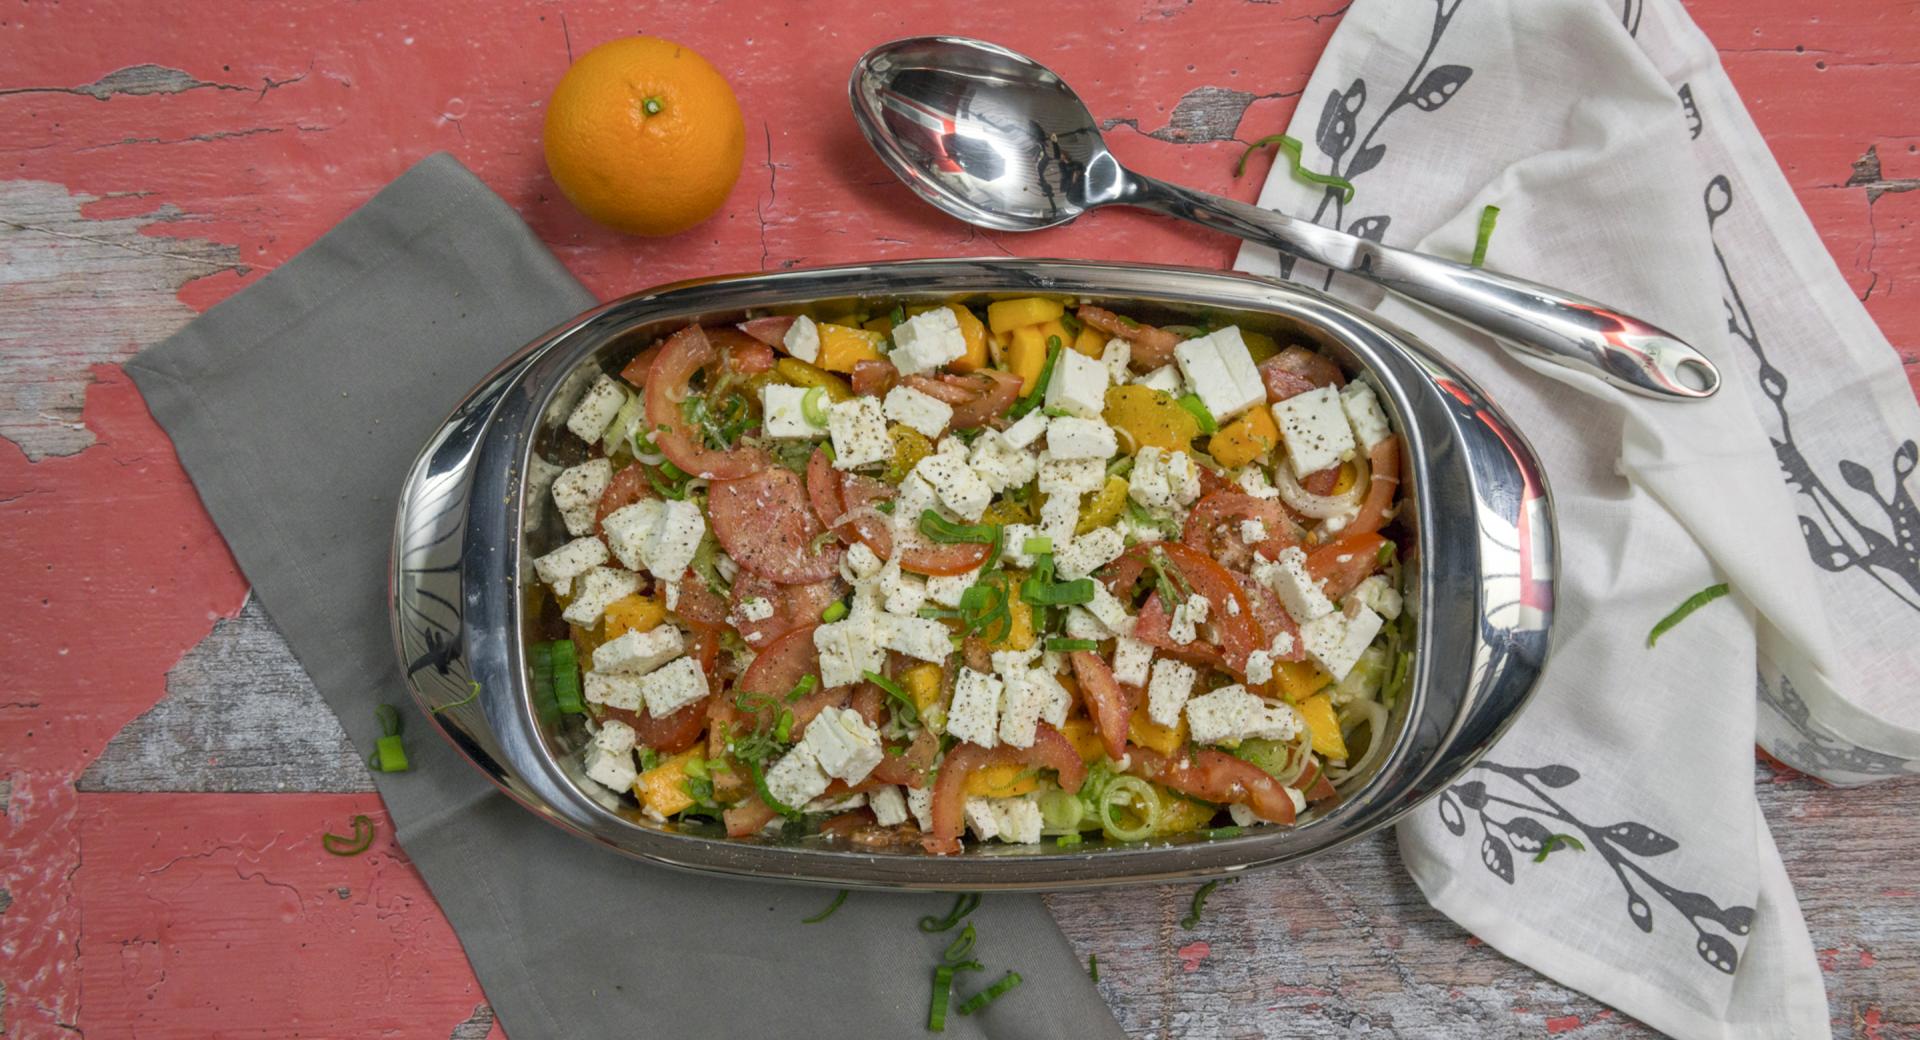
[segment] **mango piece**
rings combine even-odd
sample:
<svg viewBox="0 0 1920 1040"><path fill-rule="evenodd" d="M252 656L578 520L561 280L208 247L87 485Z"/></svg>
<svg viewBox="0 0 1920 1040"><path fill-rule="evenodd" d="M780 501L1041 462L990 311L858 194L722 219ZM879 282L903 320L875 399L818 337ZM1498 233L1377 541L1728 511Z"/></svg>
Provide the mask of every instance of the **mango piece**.
<svg viewBox="0 0 1920 1040"><path fill-rule="evenodd" d="M795 358L785 357L776 362L774 370L786 384L807 388L822 387L831 403L851 399L853 395L851 388L847 381L814 365Z"/></svg>
<svg viewBox="0 0 1920 1040"><path fill-rule="evenodd" d="M1012 797L1028 793L1038 788L1040 780L1037 769L1020 763L995 763L980 768L969 774L964 788L966 795L973 797Z"/></svg>
<svg viewBox="0 0 1920 1040"><path fill-rule="evenodd" d="M1274 338L1266 334L1247 330L1243 328L1241 334L1253 361L1257 364L1279 353L1280 347Z"/></svg>
<svg viewBox="0 0 1920 1040"><path fill-rule="evenodd" d="M661 623L665 615L665 607L663 601L634 594L622 598L609 605L604 612L605 639L611 641L629 632L648 632Z"/></svg>
<svg viewBox="0 0 1920 1040"><path fill-rule="evenodd" d="M974 371L985 367L988 363L987 330L978 317L968 308L959 304L948 304L949 309L954 313L966 343L966 353L947 364L952 371L962 373Z"/></svg>
<svg viewBox="0 0 1920 1040"><path fill-rule="evenodd" d="M1073 744L1083 761L1091 763L1101 760L1104 756L1104 746L1100 736L1093 726L1091 720L1083 716L1077 716L1068 719L1061 729L1062 734Z"/></svg>
<svg viewBox="0 0 1920 1040"><path fill-rule="evenodd" d="M1230 469L1236 469L1266 455L1279 441L1279 430L1269 410L1263 406L1252 409L1215 433L1208 442L1208 450L1217 462Z"/></svg>
<svg viewBox="0 0 1920 1040"><path fill-rule="evenodd" d="M981 523L1005 525L1019 523L1032 524L1036 515L1025 505L1011 498L1001 497L993 501L982 514Z"/></svg>
<svg viewBox="0 0 1920 1040"><path fill-rule="evenodd" d="M930 440L916 429L900 424L891 424L887 430L893 445L893 456L881 478L885 483L899 485L925 457L933 453L934 447Z"/></svg>
<svg viewBox="0 0 1920 1040"><path fill-rule="evenodd" d="M1188 727L1184 715L1179 718L1173 727L1162 726L1148 717L1144 702L1136 708L1129 719L1129 742L1149 748L1165 756L1173 756L1187 743Z"/></svg>
<svg viewBox="0 0 1920 1040"><path fill-rule="evenodd" d="M1068 331L1061 321L1056 319L1039 323L1039 328L1043 344L1054 338L1058 338L1063 348L1070 348L1076 337Z"/></svg>
<svg viewBox="0 0 1920 1040"><path fill-rule="evenodd" d="M1328 696L1324 694L1315 694L1297 704L1296 708L1311 729L1313 750L1325 758L1332 760L1346 760L1348 752L1335 711Z"/></svg>
<svg viewBox="0 0 1920 1040"><path fill-rule="evenodd" d="M885 358L879 347L885 336L862 328L820 322L818 326L820 341L818 367L830 372L851 373L856 362L868 360L880 360Z"/></svg>
<svg viewBox="0 0 1920 1040"><path fill-rule="evenodd" d="M1004 638L989 643L992 650L1026 650L1031 648L1036 640L1032 607L1017 595L1018 587L1027 575L1022 572L1009 572L1009 590L1016 590L1010 595L1009 610L1011 621ZM1001 626L996 623L993 628L997 630Z"/></svg>
<svg viewBox="0 0 1920 1040"><path fill-rule="evenodd" d="M921 663L907 669L900 677L903 687L913 700L917 709L922 712L936 705L940 700L943 671L940 665L929 663Z"/></svg>
<svg viewBox="0 0 1920 1040"><path fill-rule="evenodd" d="M633 789L644 805L663 816L671 816L693 805L695 800L685 791L688 763L704 754L704 746L697 746L669 758L652 769L639 775Z"/></svg>
<svg viewBox="0 0 1920 1040"><path fill-rule="evenodd" d="M1275 661L1272 686L1285 699L1296 703L1321 689L1331 682L1331 676L1310 661Z"/></svg>
<svg viewBox="0 0 1920 1040"><path fill-rule="evenodd" d="M1193 439L1200 435L1200 427L1194 416L1179 405L1171 395L1145 386L1131 384L1111 388L1106 392L1103 419L1121 433L1122 447L1131 454L1146 446L1155 446L1167 450L1188 450Z"/></svg>
<svg viewBox="0 0 1920 1040"><path fill-rule="evenodd" d="M1075 531L1076 535L1084 535L1117 519L1127 503L1129 488L1127 480L1117 476L1107 477L1106 484L1083 505Z"/></svg>
<svg viewBox="0 0 1920 1040"><path fill-rule="evenodd" d="M1040 297L1027 297L992 302L988 308L988 325L996 332L1007 331L1057 319L1064 313L1065 307L1059 301Z"/></svg>
<svg viewBox="0 0 1920 1040"><path fill-rule="evenodd" d="M890 315L886 315L863 322L860 328L885 336L890 335L894 327L894 323Z"/></svg>
<svg viewBox="0 0 1920 1040"><path fill-rule="evenodd" d="M1102 356L1109 339L1107 335L1092 327L1083 325L1080 331L1071 341L1071 348L1080 353L1097 359Z"/></svg>
<svg viewBox="0 0 1920 1040"><path fill-rule="evenodd" d="M1006 355L1008 371L1022 378L1022 395L1031 393L1038 383L1048 351L1046 337L1041 333L1039 324L1015 329Z"/></svg>
<svg viewBox="0 0 1920 1040"><path fill-rule="evenodd" d="M1357 467L1351 462L1342 462L1336 479L1336 483L1330 494L1336 496L1343 494L1350 490L1357 478L1358 474Z"/></svg>

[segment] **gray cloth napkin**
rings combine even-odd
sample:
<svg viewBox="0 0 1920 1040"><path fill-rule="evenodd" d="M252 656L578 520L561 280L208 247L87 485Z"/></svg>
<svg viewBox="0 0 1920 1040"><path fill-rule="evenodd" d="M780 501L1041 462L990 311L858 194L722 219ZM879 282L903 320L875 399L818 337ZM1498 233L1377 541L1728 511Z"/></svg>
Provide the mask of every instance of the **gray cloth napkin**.
<svg viewBox="0 0 1920 1040"><path fill-rule="evenodd" d="M309 248L127 366L264 606L358 747L370 748L378 734L373 707L390 701L407 713L411 772L375 776L402 843L450 919L499 1018L512 1037L914 1036L924 1031L933 968L951 935L923 935L917 918L946 912L952 897L856 893L825 923L801 924L831 901L831 891L694 876L633 862L570 837L509 802L436 735L407 699L388 633L387 564L397 492L416 451L457 401L508 353L593 302L508 207L449 155L425 159ZM961 996L1018 969L1026 984L975 1017L949 1016L947 1032L957 1037L1080 1038L1122 1035L1042 903L1036 896L990 895L973 915L984 972L963 977Z"/></svg>

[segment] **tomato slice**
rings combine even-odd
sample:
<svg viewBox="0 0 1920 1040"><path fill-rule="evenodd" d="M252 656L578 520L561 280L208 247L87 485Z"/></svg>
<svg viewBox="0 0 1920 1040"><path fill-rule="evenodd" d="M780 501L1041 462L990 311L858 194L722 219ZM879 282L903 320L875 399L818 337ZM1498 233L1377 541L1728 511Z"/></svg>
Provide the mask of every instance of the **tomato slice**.
<svg viewBox="0 0 1920 1040"><path fill-rule="evenodd" d="M905 377L904 384L952 405L955 413L949 423L949 429L965 429L987 425L991 420L1003 416L1019 397L1023 381L1010 373L988 368L963 375L945 374L937 377L921 375Z"/></svg>
<svg viewBox="0 0 1920 1040"><path fill-rule="evenodd" d="M1275 560L1285 548L1299 543L1294 527L1278 499L1260 499L1240 491L1217 491L1200 499L1189 514L1182 536L1183 543L1231 568L1249 566L1253 552L1259 552ZM1259 544L1251 546L1240 536L1237 521L1259 520L1267 535Z"/></svg>
<svg viewBox="0 0 1920 1040"><path fill-rule="evenodd" d="M765 469L771 462L761 449L747 447L719 450L707 448L682 414L680 403L687 396L693 374L718 360L718 352L698 325L687 327L669 338L654 361L646 381L645 396L647 422L654 430L655 443L669 460L689 474L717 480L740 478Z"/></svg>
<svg viewBox="0 0 1920 1040"><path fill-rule="evenodd" d="M1236 579L1247 594L1255 620L1270 644L1283 633L1289 637L1288 645L1292 648L1287 654L1279 655L1278 659L1296 661L1305 659L1305 650L1299 638L1298 627L1272 589L1247 576L1236 575Z"/></svg>
<svg viewBox="0 0 1920 1040"><path fill-rule="evenodd" d="M892 489L874 479L855 474L842 474L834 469L825 449L816 449L809 461L806 477L807 493L816 516L824 528L852 510L893 497ZM836 528L835 533L845 541L857 539L863 542L882 560L891 557L892 538L890 526L881 516L863 515Z"/></svg>
<svg viewBox="0 0 1920 1040"><path fill-rule="evenodd" d="M1314 351L1300 346L1291 346L1263 362L1258 367L1267 389L1269 402L1274 403L1318 387L1329 386L1339 387L1345 384L1345 377L1336 363Z"/></svg>
<svg viewBox="0 0 1920 1040"><path fill-rule="evenodd" d="M1136 559L1143 565L1154 551L1164 552L1168 562L1178 569L1194 592L1209 601L1208 621L1220 635L1223 662L1227 670L1244 676L1247 654L1266 646L1267 641L1252 613L1251 605L1244 590L1229 572L1208 556L1179 542L1147 542L1130 547L1122 559ZM1139 624L1136 620L1136 637L1139 637Z"/></svg>
<svg viewBox="0 0 1920 1040"><path fill-rule="evenodd" d="M896 366L887 359L857 361L853 367L851 383L854 393L858 396L882 397L898 383L900 374Z"/></svg>
<svg viewBox="0 0 1920 1040"><path fill-rule="evenodd" d="M1074 651L1070 658L1077 681L1091 720L1100 736L1108 757L1117 760L1124 755L1132 707L1105 660L1091 651Z"/></svg>
<svg viewBox="0 0 1920 1040"><path fill-rule="evenodd" d="M1130 365L1141 370L1157 368L1173 360L1175 347L1183 340L1179 335L1158 328L1124 319L1112 312L1092 305L1083 305L1076 309L1076 316L1084 323L1118 338L1128 340L1132 345Z"/></svg>
<svg viewBox="0 0 1920 1040"><path fill-rule="evenodd" d="M924 576L949 576L967 573L977 569L985 560L991 547L978 543L955 543L949 544L921 542L903 550L900 557L901 570Z"/></svg>
<svg viewBox="0 0 1920 1040"><path fill-rule="evenodd" d="M784 584L817 583L835 576L845 548L837 543L814 546L814 540L825 532L810 508L799 476L784 468L772 467L741 478L714 482L709 489L708 511L715 536L732 559L741 569Z"/></svg>
<svg viewBox="0 0 1920 1040"><path fill-rule="evenodd" d="M772 348L761 340L747 335L734 327L702 328L711 344L723 352L723 366L738 376L750 376L766 372L772 368L775 360Z"/></svg>
<svg viewBox="0 0 1920 1040"><path fill-rule="evenodd" d="M1134 744L1126 749L1130 759L1126 772L1161 784L1181 793L1215 803L1246 805L1263 819L1277 823L1293 823L1295 815L1292 799L1276 778L1252 763L1215 749L1203 749L1170 758Z"/></svg>
<svg viewBox="0 0 1920 1040"><path fill-rule="evenodd" d="M899 784L916 788L925 788L927 775L939 754L939 739L929 730L923 728L901 755L887 754L869 777L887 784Z"/></svg>
<svg viewBox="0 0 1920 1040"><path fill-rule="evenodd" d="M1388 436L1372 448L1369 453L1371 480L1368 492L1359 511L1343 530L1345 534L1362 533L1376 531L1385 523L1387 510L1392 506L1400 485L1401 457L1399 436Z"/></svg>
<svg viewBox="0 0 1920 1040"><path fill-rule="evenodd" d="M784 337L796 320L794 316L774 316L749 320L734 326L741 332L771 347L778 348L785 352Z"/></svg>
<svg viewBox="0 0 1920 1040"><path fill-rule="evenodd" d="M662 344L657 342L645 348L628 361L619 374L620 378L636 388L644 387L649 375L652 364L662 350Z"/></svg>
<svg viewBox="0 0 1920 1040"><path fill-rule="evenodd" d="M694 746L699 741L707 723L709 695L663 718L624 709L601 706L606 717L624 722L633 728L638 743L666 754L675 754Z"/></svg>
<svg viewBox="0 0 1920 1040"><path fill-rule="evenodd" d="M739 803L724 810L722 814L728 836L734 838L746 837L758 832L779 815L755 793Z"/></svg>
<svg viewBox="0 0 1920 1040"><path fill-rule="evenodd" d="M818 654L812 638L817 623L793 629L776 639L760 652L736 684L736 690L780 699L793 690L805 676L819 674Z"/></svg>
<svg viewBox="0 0 1920 1040"><path fill-rule="evenodd" d="M1348 594L1363 580L1380 569L1378 553L1387 540L1376 533L1364 532L1345 536L1308 554L1306 567L1310 576L1323 582L1324 591L1328 598L1336 600Z"/></svg>
<svg viewBox="0 0 1920 1040"><path fill-rule="evenodd" d="M734 581L728 619L748 645L759 650L795 628L818 623L822 611L840 595L832 581L807 584L783 585L744 571ZM764 598L772 605L773 614L760 620L747 620L742 609L745 602L754 598Z"/></svg>
<svg viewBox="0 0 1920 1040"><path fill-rule="evenodd" d="M1025 749L1003 744L989 750L973 744L960 744L951 749L940 765L934 789L930 814L931 831L923 839L923 849L932 854L954 854L961 850L960 836L964 827L965 784L969 774L982 767L1000 763L1018 763L1056 770L1061 787L1069 792L1077 792L1086 777L1086 767L1071 742L1050 725L1040 724L1032 747Z"/></svg>

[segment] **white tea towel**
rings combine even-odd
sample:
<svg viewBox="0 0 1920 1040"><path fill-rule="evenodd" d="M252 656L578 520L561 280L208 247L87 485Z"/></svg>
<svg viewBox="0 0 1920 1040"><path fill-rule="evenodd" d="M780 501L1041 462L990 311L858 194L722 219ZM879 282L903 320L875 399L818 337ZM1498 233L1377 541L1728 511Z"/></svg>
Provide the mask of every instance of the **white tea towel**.
<svg viewBox="0 0 1920 1040"><path fill-rule="evenodd" d="M1353 198L1291 178L1283 158L1267 180L1261 205L1396 245L1464 259L1471 255L1484 206L1500 207L1485 265L1605 301L1683 336L1720 366L1726 386L1706 404L1632 398L1584 375L1508 355L1484 336L1388 296L1360 281L1247 247L1238 267L1292 278L1372 306L1461 364L1506 410L1542 456L1557 511L1562 554L1553 657L1535 701L1481 764L1399 827L1401 854L1434 905L1508 955L1678 1037L1830 1036L1822 979L1795 898L1752 791L1752 745L1836 784L1920 771L1920 483L1913 479L1920 414L1893 352L1840 277L1703 37L1676 0L1357 0L1330 42L1291 125L1309 168L1349 179ZM1649 629L1690 595L1720 581L1732 588L1647 647ZM1584 845L1535 856L1557 834Z"/></svg>

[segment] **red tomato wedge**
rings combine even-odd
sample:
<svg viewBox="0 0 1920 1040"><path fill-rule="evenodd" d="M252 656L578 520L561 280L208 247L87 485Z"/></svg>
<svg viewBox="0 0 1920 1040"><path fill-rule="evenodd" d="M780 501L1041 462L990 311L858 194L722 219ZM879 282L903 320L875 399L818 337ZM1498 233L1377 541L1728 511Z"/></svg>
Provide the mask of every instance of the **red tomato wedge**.
<svg viewBox="0 0 1920 1040"><path fill-rule="evenodd" d="M741 802L724 810L722 814L728 836L736 838L745 837L758 832L779 815L762 800L757 793L749 796Z"/></svg>
<svg viewBox="0 0 1920 1040"><path fill-rule="evenodd" d="M1133 322L1105 309L1089 305L1083 305L1076 309L1076 316L1084 323L1118 338L1128 340L1132 345L1129 366L1143 371L1159 367L1173 360L1175 347L1182 341L1180 336L1156 327Z"/></svg>
<svg viewBox="0 0 1920 1040"><path fill-rule="evenodd" d="M1074 651L1070 658L1080 691L1090 718L1099 734L1108 757L1117 760L1124 754L1132 707L1105 660L1091 651Z"/></svg>
<svg viewBox="0 0 1920 1040"><path fill-rule="evenodd" d="M739 692L782 698L792 691L806 675L818 675L818 654L812 637L817 623L793 629L776 639L758 654L735 686Z"/></svg>
<svg viewBox="0 0 1920 1040"><path fill-rule="evenodd" d="M620 378L636 388L644 387L649 375L652 364L662 350L662 344L656 343L643 349L628 362L619 373Z"/></svg>
<svg viewBox="0 0 1920 1040"><path fill-rule="evenodd" d="M1126 772L1161 784L1183 794L1212 802L1247 805L1260 818L1277 823L1293 823L1295 815L1292 799L1276 778L1252 763L1215 749L1205 749L1171 758L1134 744L1126 749L1130 759Z"/></svg>
<svg viewBox="0 0 1920 1040"><path fill-rule="evenodd" d="M1317 761L1309 761L1302 775L1295 783L1295 788L1302 791L1307 802L1314 807L1325 808L1338 804L1340 797L1337 791L1321 769Z"/></svg>
<svg viewBox="0 0 1920 1040"><path fill-rule="evenodd" d="M955 410L948 429L965 429L987 425L992 420L1005 415L1019 397L1022 383L1019 377L996 369L983 369L966 375L909 376L903 381L905 385L950 404Z"/></svg>
<svg viewBox="0 0 1920 1040"><path fill-rule="evenodd" d="M893 490L877 480L857 474L843 474L834 469L824 449L816 449L809 461L806 477L807 493L815 514L823 528L850 512L892 497ZM892 546L891 527L882 514L867 512L833 529L838 536L848 542L858 539L882 559L890 558Z"/></svg>
<svg viewBox="0 0 1920 1040"><path fill-rule="evenodd" d="M1397 435L1390 435L1374 446L1369 453L1371 480L1368 492L1359 511L1343 530L1346 535L1376 531L1385 524L1387 511L1391 506L1399 488L1401 468L1400 440Z"/></svg>
<svg viewBox="0 0 1920 1040"><path fill-rule="evenodd" d="M747 644L757 650L763 648L792 629L817 623L824 609L840 596L832 581L807 584L783 585L743 571L733 584L731 606L728 617ZM747 620L742 609L746 602L756 597L768 600L774 609L772 615L761 620Z"/></svg>
<svg viewBox="0 0 1920 1040"><path fill-rule="evenodd" d="M1340 464L1309 474L1300 481L1301 487L1311 494L1323 497L1330 495L1338 484L1341 468Z"/></svg>
<svg viewBox="0 0 1920 1040"><path fill-rule="evenodd" d="M925 788L928 773L938 756L940 740L930 730L922 729L901 755L887 754L875 768L870 778L888 784L900 784L916 788Z"/></svg>
<svg viewBox="0 0 1920 1040"><path fill-rule="evenodd" d="M711 629L716 637L719 630L727 625L728 603L706 585L704 581L695 576L689 578L682 576L672 612L700 634L700 630Z"/></svg>
<svg viewBox="0 0 1920 1040"><path fill-rule="evenodd" d="M1163 552L1169 565L1178 569L1194 592L1209 602L1208 622L1220 636L1223 661L1227 670L1244 676L1247 654L1266 646L1267 640L1254 618L1247 595L1230 573L1210 557L1179 542L1146 542L1130 547L1117 563L1137 561L1136 565L1127 569L1137 576L1153 552ZM1139 624L1136 620L1136 637L1139 637ZM1112 574L1125 573L1117 568Z"/></svg>
<svg viewBox="0 0 1920 1040"><path fill-rule="evenodd" d="M824 544L815 549L812 542L825 531L810 509L800 478L790 470L775 466L741 478L713 482L709 490L708 512L716 539L741 569L786 585L822 582L836 575L845 549L838 543Z"/></svg>
<svg viewBox="0 0 1920 1040"><path fill-rule="evenodd" d="M1137 614L1133 637L1154 647L1166 655L1175 657L1198 666L1226 670L1226 662L1220 650L1211 644L1197 639L1185 644L1174 643L1170 633L1171 617L1157 592L1149 595Z"/></svg>
<svg viewBox="0 0 1920 1040"><path fill-rule="evenodd" d="M882 360L863 360L855 363L852 373L851 383L854 393L859 396L882 397L898 383L901 374L891 361Z"/></svg>
<svg viewBox="0 0 1920 1040"><path fill-rule="evenodd" d="M1275 560L1285 548L1299 543L1292 523L1278 499L1260 499L1240 491L1218 491L1201 498L1191 509L1183 532L1182 543L1217 560L1227 568L1240 568L1250 565L1253 551ZM1257 544L1250 545L1240 536L1239 521L1259 520L1267 536Z"/></svg>
<svg viewBox="0 0 1920 1040"><path fill-rule="evenodd" d="M900 559L902 570L924 576L948 576L967 573L977 569L986 559L991 546L979 543L941 543L921 542L902 551Z"/></svg>
<svg viewBox="0 0 1920 1040"><path fill-rule="evenodd" d="M655 497L650 489L643 467L635 462L616 472L604 492L596 509L595 532L598 533L600 523L617 510L646 498Z"/></svg>
<svg viewBox="0 0 1920 1040"><path fill-rule="evenodd" d="M1330 386L1339 387L1345 384L1345 377L1335 362L1305 347L1293 346L1260 363L1258 367L1268 391L1269 402L1274 403L1318 387Z"/></svg>
<svg viewBox="0 0 1920 1040"><path fill-rule="evenodd" d="M989 750L973 744L960 744L950 750L940 766L934 789L930 813L931 832L923 838L923 849L932 854L953 854L960 851L966 780L970 774L981 767L1002 763L1017 763L1056 770L1061 788L1075 793L1085 779L1086 767L1071 742L1049 725L1039 724L1032 748L1023 749L1004 744Z"/></svg>
<svg viewBox="0 0 1920 1040"><path fill-rule="evenodd" d="M1305 659L1305 650L1299 639L1298 627L1273 591L1250 576L1236 575L1251 604L1254 618L1270 645L1282 632L1288 636L1291 649L1287 654L1278 655L1278 659L1298 661Z"/></svg>
<svg viewBox="0 0 1920 1040"><path fill-rule="evenodd" d="M1329 599L1338 599L1348 594L1363 580L1380 569L1378 553L1387 540L1375 533L1365 532L1345 536L1308 554L1306 567L1311 576L1322 581L1324 590Z"/></svg>
<svg viewBox="0 0 1920 1040"><path fill-rule="evenodd" d="M757 448L739 447L727 450L708 449L683 415L680 405L689 392L690 382L695 373L719 360L719 353L699 326L690 326L668 338L646 379L645 398L647 422L655 431L655 442L667 458L689 474L717 480L741 478L762 470L771 463L767 455Z"/></svg>
<svg viewBox="0 0 1920 1040"><path fill-rule="evenodd" d="M785 352L784 337L796 320L793 316L774 316L749 320L734 326L741 332L771 347L778 348Z"/></svg>
<svg viewBox="0 0 1920 1040"><path fill-rule="evenodd" d="M709 696L686 706L670 715L662 718L618 708L602 706L606 717L624 722L634 729L636 742L665 754L675 754L694 746L707 726Z"/></svg>
<svg viewBox="0 0 1920 1040"><path fill-rule="evenodd" d="M766 372L772 368L775 360L773 350L769 345L734 328L726 327L702 328L711 344L723 352L723 364L726 369L740 376L749 376Z"/></svg>

